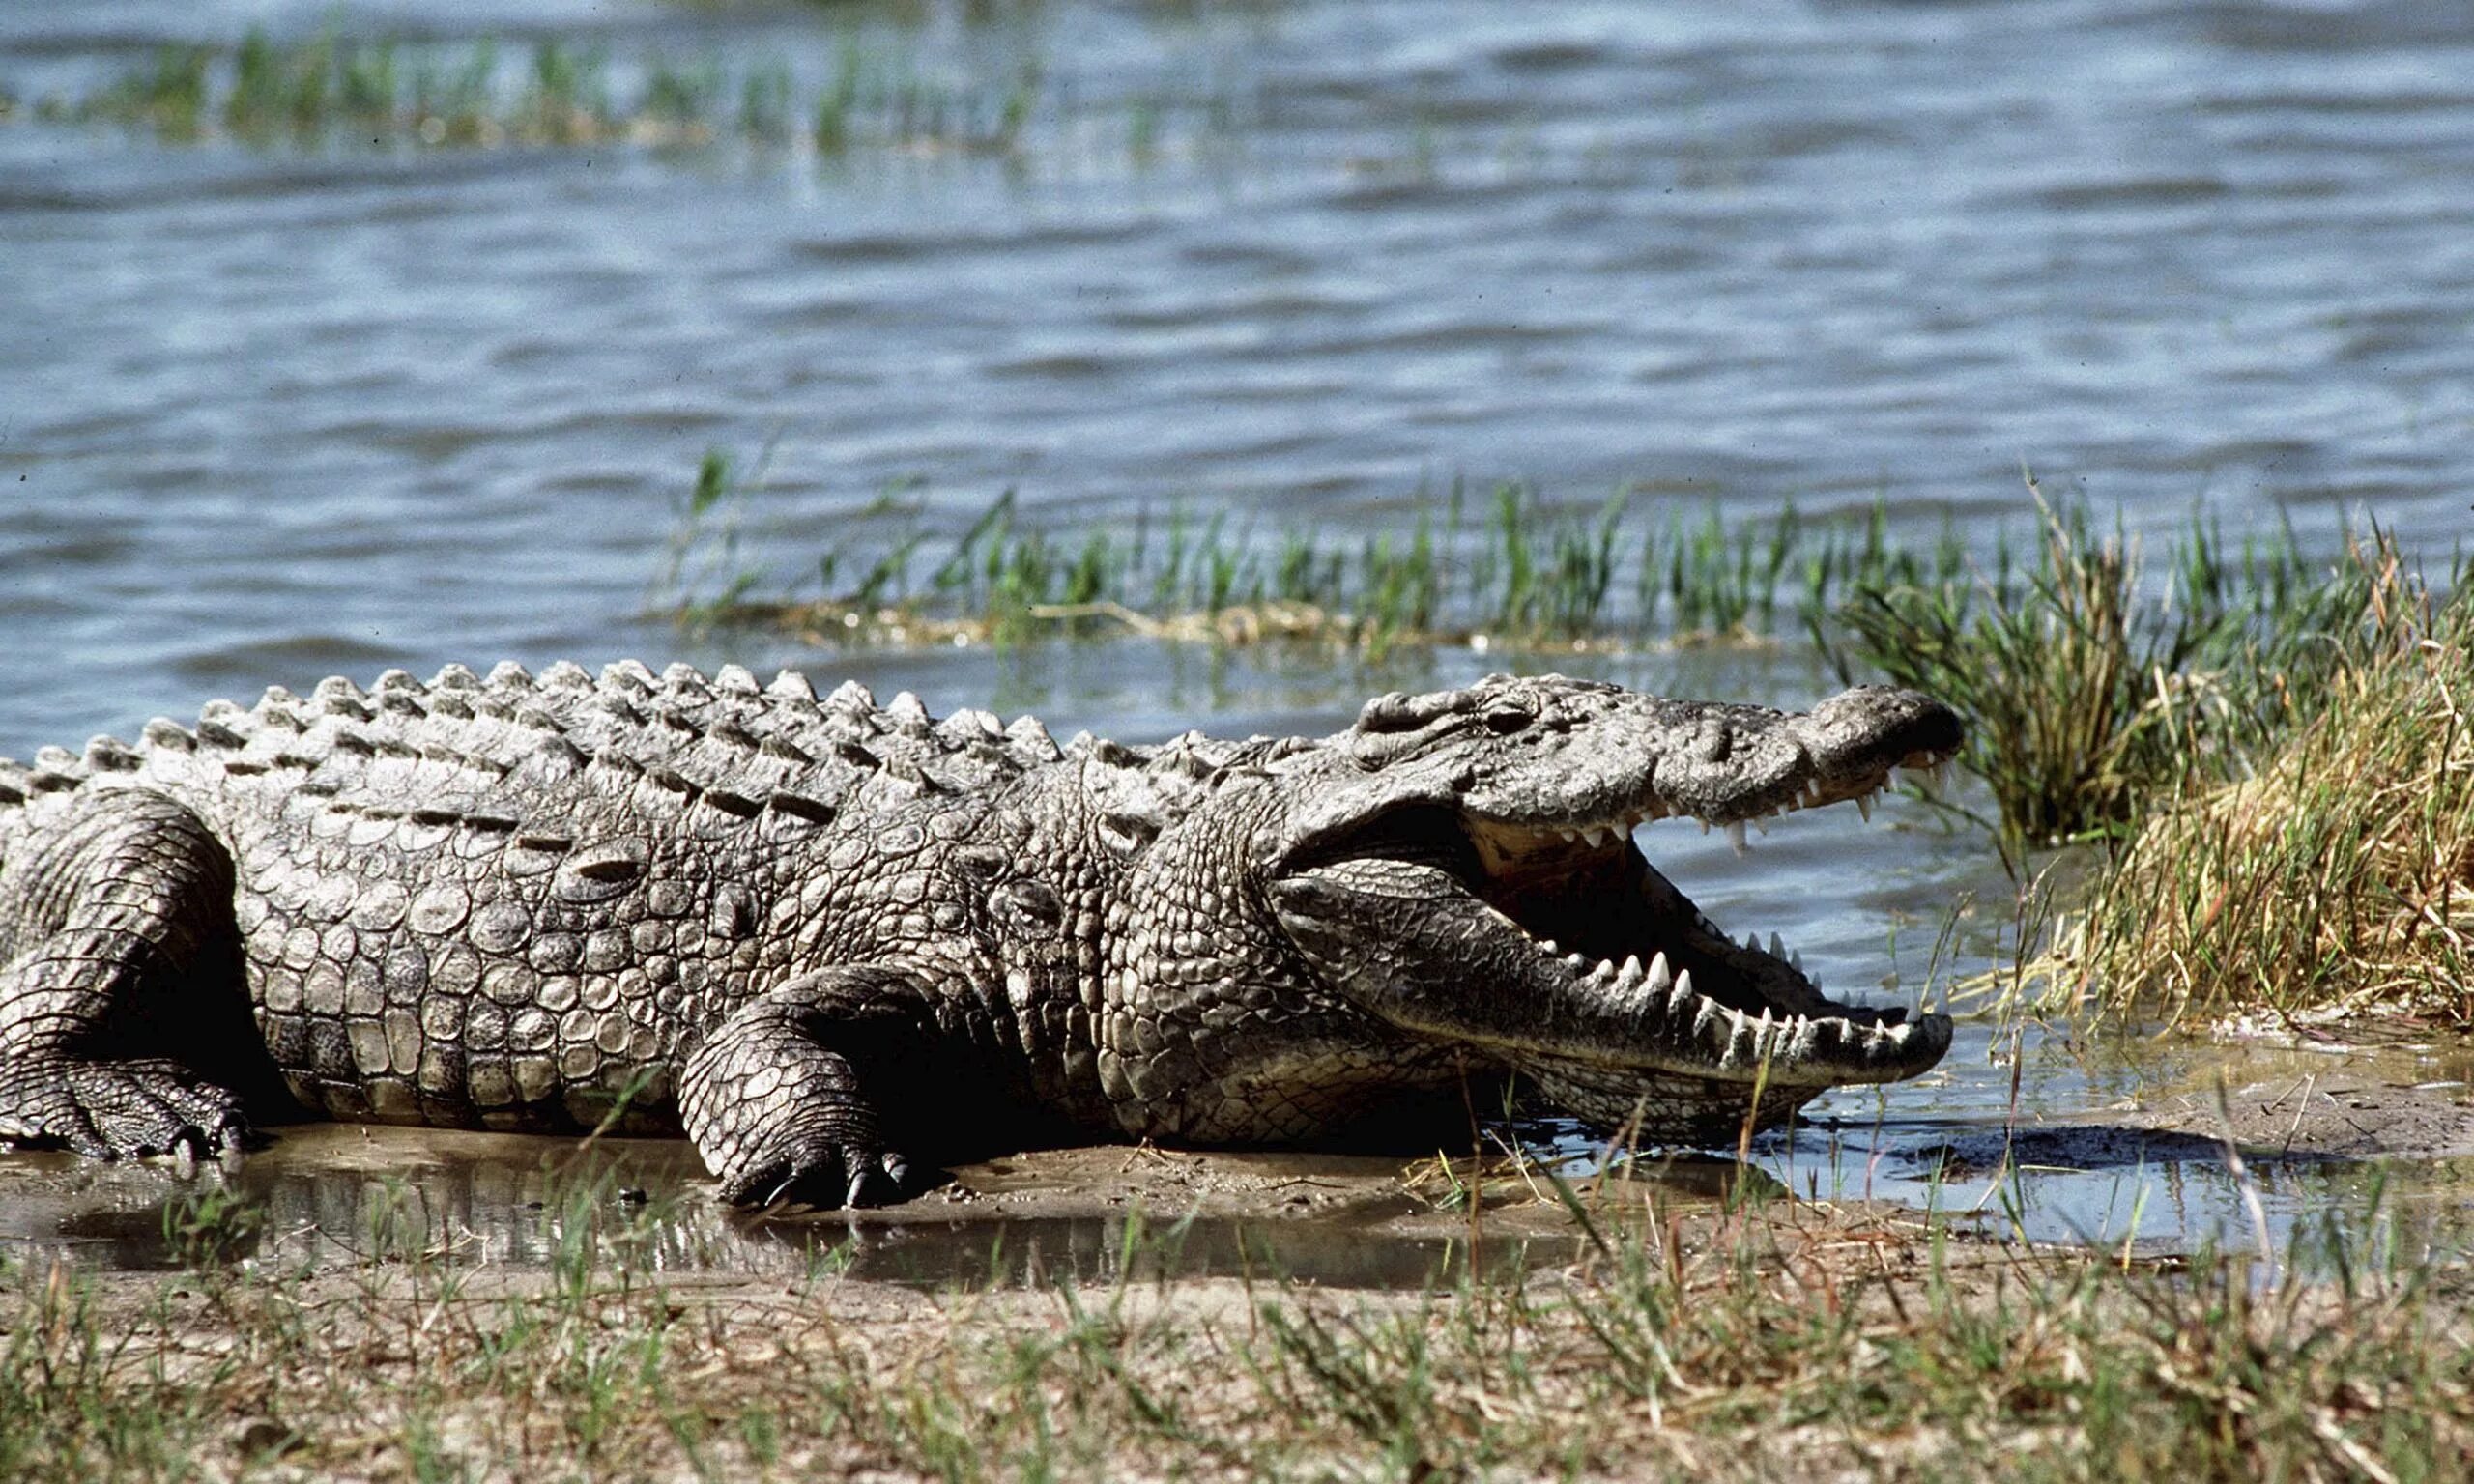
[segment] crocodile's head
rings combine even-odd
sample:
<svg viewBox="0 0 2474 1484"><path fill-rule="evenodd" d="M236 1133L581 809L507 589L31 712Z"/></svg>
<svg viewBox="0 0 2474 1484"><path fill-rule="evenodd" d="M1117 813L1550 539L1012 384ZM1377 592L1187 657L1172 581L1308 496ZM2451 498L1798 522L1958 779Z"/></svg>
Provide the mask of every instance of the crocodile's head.
<svg viewBox="0 0 2474 1484"><path fill-rule="evenodd" d="M1853 689L1802 712L1665 700L1589 681L1497 676L1453 693L1380 697L1322 751L1328 760L1258 861L1278 924L1324 985L1402 1032L1466 1046L1485 1062L1513 1070L1561 1110L1659 1142L1731 1141L1743 1123L1775 1124L1828 1086L1908 1078L1933 1066L1950 1042L1948 1017L1855 1007L1827 998L1777 942L1734 941L1635 848L1633 831L1646 821L1687 816L1732 832L1773 814L1841 802L1864 809L1898 768L1939 768L1961 744L1960 721L1945 705L1912 691Z"/></svg>

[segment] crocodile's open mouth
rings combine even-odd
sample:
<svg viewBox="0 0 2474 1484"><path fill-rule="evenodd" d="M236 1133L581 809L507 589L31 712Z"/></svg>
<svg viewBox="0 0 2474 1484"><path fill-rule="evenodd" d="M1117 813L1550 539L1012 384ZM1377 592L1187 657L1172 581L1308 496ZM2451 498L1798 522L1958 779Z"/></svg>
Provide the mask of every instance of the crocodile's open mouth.
<svg viewBox="0 0 2474 1484"><path fill-rule="evenodd" d="M1646 1122L1653 1135L1681 1136L1741 1124L1751 1085L1764 1090L1755 1122L1773 1123L1829 1085L1902 1079L1930 1068L1947 1049L1952 1025L1945 1015L1856 1006L1828 999L1779 938L1733 940L1642 854L1631 838L1640 825L1667 815L1654 801L1606 817L1518 821L1475 816L1453 805L1430 801L1390 810L1291 862L1271 889L1283 928L1320 971L1362 1004L1407 1029L1483 1048L1545 1088L1550 1102L1603 1123ZM1865 811L1898 767L1942 771L1948 754L1923 749L1868 774L1838 778L1734 818L1702 821L1735 834L1774 814L1846 801Z"/></svg>

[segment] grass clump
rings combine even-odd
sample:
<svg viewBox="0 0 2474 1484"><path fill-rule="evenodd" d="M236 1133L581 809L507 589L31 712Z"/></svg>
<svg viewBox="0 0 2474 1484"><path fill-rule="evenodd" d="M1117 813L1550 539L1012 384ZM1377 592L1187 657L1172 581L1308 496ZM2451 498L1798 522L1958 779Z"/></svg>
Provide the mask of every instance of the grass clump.
<svg viewBox="0 0 2474 1484"><path fill-rule="evenodd" d="M2085 503L2050 506L2029 475L2037 527L2031 556L2021 561L2003 532L1987 567L1917 584L1867 581L1814 632L1849 678L1864 669L1945 699L1971 720L1964 763L1988 783L2005 853L2015 864L2028 847L2120 837L2151 800L2196 777L2219 776L2285 715L2295 687L2318 675L2328 659L2319 636L2361 611L2369 593L2341 567L2334 581L2316 582L2290 536L2231 555L2213 529L2195 521L2153 579L2119 527L2102 533Z"/></svg>
<svg viewBox="0 0 2474 1484"><path fill-rule="evenodd" d="M2392 540L2378 535L2354 550L2342 583L2351 621L2308 635L2309 669L2251 682L2241 699L2266 721L2238 750L2239 776L2225 781L2199 775L2151 812L2033 973L2062 1002L2162 1006L2175 1014L2260 1009L2281 1017L2403 1010L2460 1031L2474 1026L2474 736L2465 707L2474 701L2474 592L2460 573L2448 596L2435 595L2407 566Z"/></svg>

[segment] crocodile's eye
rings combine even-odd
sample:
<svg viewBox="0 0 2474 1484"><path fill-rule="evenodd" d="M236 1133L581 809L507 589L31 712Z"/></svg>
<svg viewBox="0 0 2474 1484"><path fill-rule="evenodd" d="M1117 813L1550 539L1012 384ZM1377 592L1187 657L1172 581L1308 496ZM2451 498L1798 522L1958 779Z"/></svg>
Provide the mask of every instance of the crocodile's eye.
<svg viewBox="0 0 2474 1484"><path fill-rule="evenodd" d="M1521 730L1535 720L1534 712L1516 704L1498 704L1487 709L1482 718L1483 724L1491 732L1500 735Z"/></svg>

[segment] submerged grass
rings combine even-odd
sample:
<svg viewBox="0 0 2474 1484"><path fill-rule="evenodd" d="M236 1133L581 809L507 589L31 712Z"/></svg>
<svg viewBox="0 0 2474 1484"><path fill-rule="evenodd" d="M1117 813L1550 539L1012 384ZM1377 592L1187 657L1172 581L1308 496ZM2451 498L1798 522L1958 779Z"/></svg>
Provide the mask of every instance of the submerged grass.
<svg viewBox="0 0 2474 1484"><path fill-rule="evenodd" d="M1654 500L1629 489L1584 507L1556 503L1522 482L1418 493L1395 527L1350 537L1303 522L1264 524L1227 510L1198 512L1182 505L1066 531L1032 524L1007 490L951 534L939 534L915 488L894 488L841 526L849 533L812 559L806 577L780 584L762 571L740 538L762 473L741 480L731 457L707 452L654 595L687 626L768 625L826 641L968 642L1132 633L1239 642L1277 637L1371 650L1430 643L1587 650L1670 641L1759 643L1872 585L1950 584L1965 570L1966 551L1953 530L1920 551L1891 541L1881 507L1850 520L1810 521L1790 505L1775 521L1729 527L1715 507Z"/></svg>
<svg viewBox="0 0 2474 1484"><path fill-rule="evenodd" d="M2264 1281L2258 1264L2210 1256L2149 1262L1960 1241L1910 1219L1791 1202L1726 1213L1672 1212L1636 1193L1597 1204L1597 1255L1569 1272L1419 1294L1349 1296L1280 1283L1175 1279L923 1294L815 1276L798 1283L676 1281L626 1241L559 1241L547 1275L445 1265L418 1244L376 1245L342 1270L219 1266L166 1279L88 1276L53 1263L0 1273L0 1475L61 1480L142 1476L559 1477L1376 1477L1981 1478L2172 1480L2451 1478L2474 1446L2474 1356L2461 1254L2406 1249L2376 1213L2357 1213ZM603 1193L553 1200L544 1224L624 1238Z"/></svg>
<svg viewBox="0 0 2474 1484"><path fill-rule="evenodd" d="M1191 97L1099 97L1058 81L1032 39L985 58L969 52L949 66L934 65L901 35L854 26L794 56L741 63L712 52L686 60L659 51L616 58L605 44L541 38L526 48L486 38L462 43L354 38L332 31L285 41L254 28L236 45L171 44L89 91L0 106L0 120L21 111L45 122L118 125L177 142L227 137L260 145L319 143L432 148L583 146L605 143L693 147L733 140L768 149L797 148L829 159L862 151L1013 157L1036 142L1071 153L1077 160L1108 156L1142 164L1174 148L1208 155L1233 134L1247 111L1236 92L1215 79Z"/></svg>
<svg viewBox="0 0 2474 1484"><path fill-rule="evenodd" d="M2401 1011L2462 1031L2474 1023L2474 735L2465 707L2474 700L2474 591L2460 574L2446 596L2433 593L2387 537L2376 534L2350 555L2343 624L2309 633L2307 674L2275 673L2247 685L2234 699L2268 721L2241 742L2232 778L2198 767L2158 802L2031 975L2057 1004L2155 1007L2203 1017L2255 1009L2284 1018Z"/></svg>

